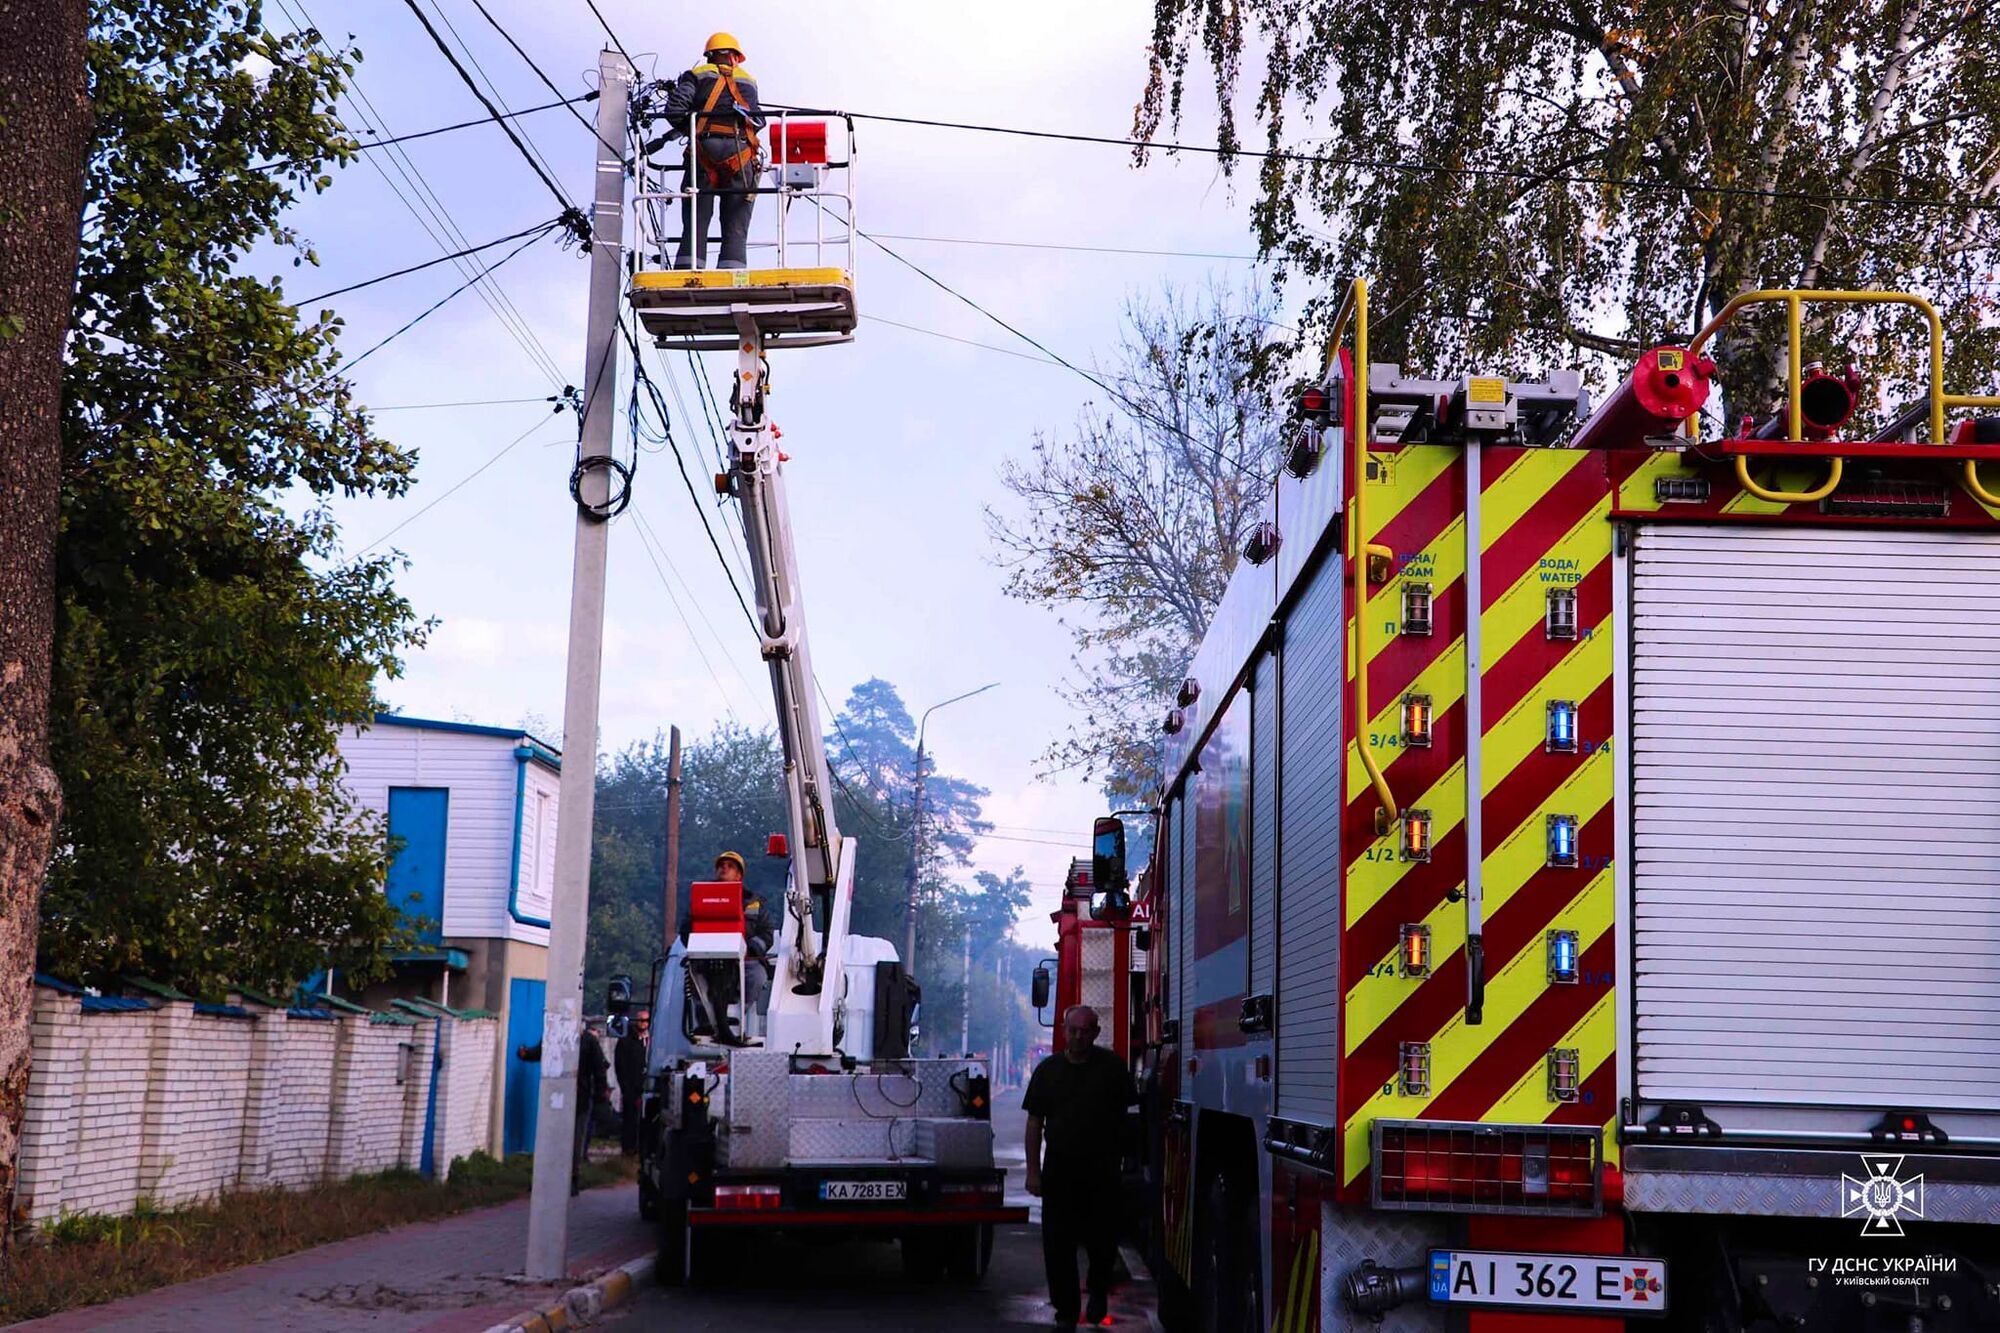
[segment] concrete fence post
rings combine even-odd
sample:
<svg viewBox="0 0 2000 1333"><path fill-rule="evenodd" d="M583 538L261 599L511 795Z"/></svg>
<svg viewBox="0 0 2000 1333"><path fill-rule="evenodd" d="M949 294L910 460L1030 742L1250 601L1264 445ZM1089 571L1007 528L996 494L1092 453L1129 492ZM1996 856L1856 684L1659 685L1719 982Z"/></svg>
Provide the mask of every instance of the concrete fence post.
<svg viewBox="0 0 2000 1333"><path fill-rule="evenodd" d="M82 1015L77 997L55 989L37 986L32 1015L32 1065L19 1153L20 1174L17 1207L24 1209L30 1222L39 1223L62 1215L70 1170L75 1162L82 1107L85 1064Z"/></svg>

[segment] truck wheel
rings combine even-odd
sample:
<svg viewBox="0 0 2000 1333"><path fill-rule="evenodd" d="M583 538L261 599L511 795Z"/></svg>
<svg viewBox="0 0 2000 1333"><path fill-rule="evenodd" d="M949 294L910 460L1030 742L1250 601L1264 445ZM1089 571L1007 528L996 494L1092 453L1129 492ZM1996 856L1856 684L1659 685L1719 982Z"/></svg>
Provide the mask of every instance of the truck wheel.
<svg viewBox="0 0 2000 1333"><path fill-rule="evenodd" d="M656 1280L663 1286L679 1286L685 1284L689 1274L689 1231L687 1219L687 1204L685 1200L665 1199L656 1204L656 1223L657 1245Z"/></svg>
<svg viewBox="0 0 2000 1333"><path fill-rule="evenodd" d="M976 1285L989 1271L994 1240L994 1227L990 1224L970 1224L951 1228L937 1237L944 1251L944 1272L949 1281L964 1285Z"/></svg>
<svg viewBox="0 0 2000 1333"><path fill-rule="evenodd" d="M638 1209L641 1220L652 1221L656 1220L658 1212L658 1197L656 1189L642 1168L638 1177Z"/></svg>
<svg viewBox="0 0 2000 1333"><path fill-rule="evenodd" d="M1257 1248L1257 1220L1247 1194L1224 1173L1211 1177L1203 1193L1203 1217L1210 1220L1203 1257L1197 1260L1196 1303L1201 1333L1258 1333L1261 1329L1261 1279Z"/></svg>

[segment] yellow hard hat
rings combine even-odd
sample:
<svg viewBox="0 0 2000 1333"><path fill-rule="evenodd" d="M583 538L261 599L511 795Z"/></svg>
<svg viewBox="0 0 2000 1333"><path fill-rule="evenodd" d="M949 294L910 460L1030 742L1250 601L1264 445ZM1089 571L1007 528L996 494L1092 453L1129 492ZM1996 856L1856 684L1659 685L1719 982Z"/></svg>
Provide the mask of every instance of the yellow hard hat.
<svg viewBox="0 0 2000 1333"><path fill-rule="evenodd" d="M733 862L741 873L747 871L747 865L744 857L739 853L733 850L728 850L718 855L714 863L718 866L725 862Z"/></svg>
<svg viewBox="0 0 2000 1333"><path fill-rule="evenodd" d="M743 51L733 34L719 30L709 36L703 48L704 54L713 54L720 51L729 51L741 56Z"/></svg>

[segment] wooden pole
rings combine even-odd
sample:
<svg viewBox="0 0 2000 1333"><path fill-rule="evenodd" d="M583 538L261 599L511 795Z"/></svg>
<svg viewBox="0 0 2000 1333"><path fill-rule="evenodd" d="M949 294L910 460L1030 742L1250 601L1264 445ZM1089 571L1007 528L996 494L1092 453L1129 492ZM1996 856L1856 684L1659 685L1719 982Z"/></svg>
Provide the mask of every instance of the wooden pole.
<svg viewBox="0 0 2000 1333"><path fill-rule="evenodd" d="M667 788L665 843L665 859L663 875L663 926L662 951L670 950L677 936L678 880L682 775L681 738L678 726L670 727L670 743Z"/></svg>

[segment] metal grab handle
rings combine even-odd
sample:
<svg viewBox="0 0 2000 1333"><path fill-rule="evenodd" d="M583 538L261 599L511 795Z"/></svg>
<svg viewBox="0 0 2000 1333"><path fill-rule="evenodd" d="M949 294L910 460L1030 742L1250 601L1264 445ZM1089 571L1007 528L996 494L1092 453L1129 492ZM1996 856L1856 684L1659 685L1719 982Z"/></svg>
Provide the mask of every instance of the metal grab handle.
<svg viewBox="0 0 2000 1333"><path fill-rule="evenodd" d="M1469 988L1464 1020L1468 1026L1482 1025L1483 1019L1483 1006L1485 991L1485 957L1482 933L1473 933L1467 938L1466 948Z"/></svg>
<svg viewBox="0 0 2000 1333"><path fill-rule="evenodd" d="M1969 492L1981 503L1990 507L2000 508L2000 497L1986 490L1979 478L1978 469L1979 459L1968 458L1964 465L1965 484Z"/></svg>
<svg viewBox="0 0 2000 1333"><path fill-rule="evenodd" d="M1832 458L1826 481L1816 489L1806 492L1777 491L1765 488L1750 476L1748 455L1737 454L1735 461L1737 478L1742 488L1758 498L1769 502L1789 504L1818 502L1831 494L1841 482L1844 471L1844 461L1838 457ZM1994 504L2000 504L2000 499L1995 499Z"/></svg>
<svg viewBox="0 0 2000 1333"><path fill-rule="evenodd" d="M1365 646L1367 563L1371 553L1388 549L1365 542L1364 501L1369 424L1368 405L1367 280L1356 277L1333 320L1329 341L1329 374L1337 361L1341 340L1351 317L1354 337L1354 417L1345 424L1353 454L1353 496L1349 551L1353 626L1351 636L1354 670L1357 751L1382 809L1392 827L1401 812L1369 742L1368 731L1372 717L1367 705L1367 660Z"/></svg>

